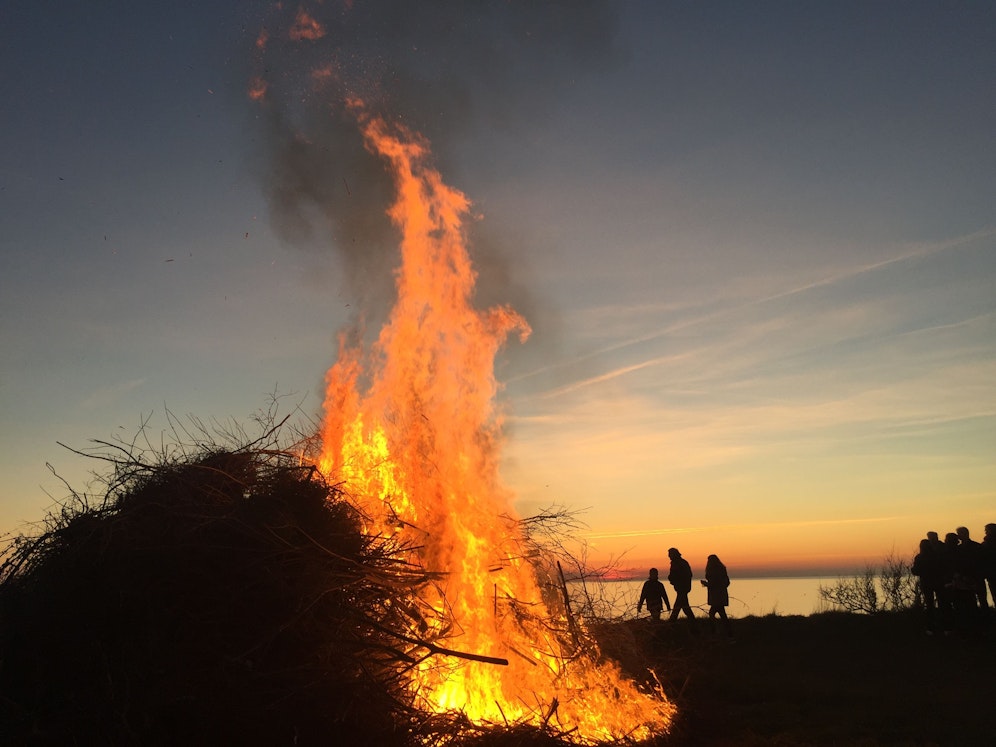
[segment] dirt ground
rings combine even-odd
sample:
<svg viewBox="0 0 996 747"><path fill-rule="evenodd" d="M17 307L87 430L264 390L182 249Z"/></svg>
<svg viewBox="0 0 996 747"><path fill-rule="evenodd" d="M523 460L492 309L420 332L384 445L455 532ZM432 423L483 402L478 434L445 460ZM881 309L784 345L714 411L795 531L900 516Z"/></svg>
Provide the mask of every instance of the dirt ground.
<svg viewBox="0 0 996 747"><path fill-rule="evenodd" d="M680 715L667 745L986 745L996 745L996 627L992 624L952 635L927 635L918 613L869 615L827 613L808 617L788 616L750 617L734 621L734 641L711 631L707 620L698 619L693 630L686 620L656 623L647 619L611 624L598 632L605 652L634 674L643 666L652 666L669 697L679 706Z"/></svg>

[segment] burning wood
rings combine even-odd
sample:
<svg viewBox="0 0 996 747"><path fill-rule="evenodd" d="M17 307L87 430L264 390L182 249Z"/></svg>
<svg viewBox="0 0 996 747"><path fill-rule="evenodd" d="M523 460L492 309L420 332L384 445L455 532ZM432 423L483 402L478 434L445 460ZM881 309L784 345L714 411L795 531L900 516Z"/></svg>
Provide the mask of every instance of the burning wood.
<svg viewBox="0 0 996 747"><path fill-rule="evenodd" d="M356 94L378 89L348 78L366 62L343 56L309 70L308 96L337 86L336 121L388 167L396 197L387 215L399 234L394 306L374 345L367 347L342 334L337 361L328 372L320 445L303 454L253 442L228 451L209 448L184 459L165 453L150 462L128 448L109 459L116 471L100 509L83 506L55 521L55 529L16 548L2 571L6 635L24 645L33 618L43 619L59 645L50 656L3 665L20 679L0 694L41 691L81 706L54 741L83 734L74 718L88 720L93 744L149 741L287 744L300 730L364 744L465 744L482 735L541 736L557 744L629 743L667 733L674 708L659 690L643 690L603 657L582 622L571 611L563 572L529 542L498 471L503 436L494 361L509 335L525 341L531 332L527 321L507 305L481 310L472 305L477 278L464 238L469 199L442 181L424 139L366 108ZM94 701L52 693L51 672L74 656L70 627L79 611L109 632L82 656L83 670L100 672ZM284 187L314 196L345 192L337 207L358 213L361 199L383 185L379 176L348 180L313 174ZM316 51L342 33L299 5L281 37ZM279 93L262 64L248 91L250 99L269 107ZM52 583L62 605L53 616L35 607L31 591ZM295 131L287 155L293 161L307 151L308 134ZM263 33L254 52L260 61L277 39ZM146 668L119 668L118 658L133 652ZM246 725L251 738L234 739L223 723ZM270 121L280 132L297 128L279 112ZM49 714L27 708L25 731ZM192 735L189 727L213 719L213 733ZM142 635L130 638L121 631L133 622ZM95 589L96 609L82 604Z"/></svg>
<svg viewBox="0 0 996 747"><path fill-rule="evenodd" d="M450 667L426 660L411 669L410 687L420 707L439 713L457 711L476 724L523 724L556 729L577 744L644 736L666 731L673 709L661 693L647 694L599 659L598 650L572 614L563 573L558 564L556 588L563 597L546 599L536 576L541 558L531 557L521 526L510 510L510 496L498 473L502 418L495 401L500 388L493 375L494 359L509 334L517 332L523 341L530 334L526 321L507 306L480 311L471 304L476 276L465 244L463 222L470 206L466 196L448 186L431 166L427 143L417 136L368 113L360 101L350 103L369 149L389 163L398 195L388 214L400 233L400 265L396 272L397 302L375 345L368 350L341 342L338 361L329 372L319 465L323 473L342 484L363 515L365 532L398 538L412 548L411 562L434 574L435 580L419 590L422 603L432 612L427 625L440 639L453 640L461 651L474 651Z"/></svg>

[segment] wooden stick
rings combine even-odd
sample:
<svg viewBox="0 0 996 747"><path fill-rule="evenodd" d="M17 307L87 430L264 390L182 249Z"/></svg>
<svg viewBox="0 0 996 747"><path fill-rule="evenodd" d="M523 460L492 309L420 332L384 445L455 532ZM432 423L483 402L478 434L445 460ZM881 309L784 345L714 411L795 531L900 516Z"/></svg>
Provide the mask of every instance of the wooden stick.
<svg viewBox="0 0 996 747"><path fill-rule="evenodd" d="M506 666L509 664L508 659L488 656L452 650L444 648L427 643L421 643L426 648L433 654L446 655L480 662Z"/></svg>
<svg viewBox="0 0 996 747"><path fill-rule="evenodd" d="M563 594L569 628L571 632L572 638L575 648L579 645L578 635L575 622L571 608L569 595L565 578L560 561L556 561L561 583L561 589Z"/></svg>

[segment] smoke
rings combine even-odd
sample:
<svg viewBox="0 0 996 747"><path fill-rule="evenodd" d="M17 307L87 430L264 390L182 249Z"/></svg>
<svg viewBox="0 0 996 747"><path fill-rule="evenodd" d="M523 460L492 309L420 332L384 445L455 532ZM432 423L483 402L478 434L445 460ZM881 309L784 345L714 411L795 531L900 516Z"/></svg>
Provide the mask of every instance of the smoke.
<svg viewBox="0 0 996 747"><path fill-rule="evenodd" d="M459 0L369 2L343 0L274 7L256 43L250 97L257 100L265 132L264 177L273 225L284 239L305 247L329 236L344 260L348 280L367 296L380 296L391 281L390 267L395 263L397 238L385 215L393 190L383 163L365 150L355 119L345 102L354 97L363 100L366 109L428 137L438 166L446 175L447 147L461 136L472 136L477 125L512 128L541 117L563 83L612 60L616 12L611 1L573 0L537 3L530 0L492 0L470 3ZM487 295L489 273L508 291L509 274L502 266L493 229L485 241L481 287Z"/></svg>

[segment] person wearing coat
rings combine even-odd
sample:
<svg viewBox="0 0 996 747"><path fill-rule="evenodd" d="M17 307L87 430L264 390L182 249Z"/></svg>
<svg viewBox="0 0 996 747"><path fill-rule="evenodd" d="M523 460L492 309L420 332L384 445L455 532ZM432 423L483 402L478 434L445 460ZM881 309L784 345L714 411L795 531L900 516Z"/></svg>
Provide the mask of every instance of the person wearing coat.
<svg viewBox="0 0 996 747"><path fill-rule="evenodd" d="M717 615L721 621L727 637L732 640L733 636L731 624L725 609L729 602L728 588L730 584L730 580L726 567L715 554L710 554L707 559L705 574L705 579L701 581L702 585L708 588L707 599L710 608L709 615L711 623L714 627Z"/></svg>
<svg viewBox="0 0 996 747"><path fill-rule="evenodd" d="M668 555L670 559L670 568L668 579L677 594L668 620L675 621L683 610L690 620L694 620L694 615L691 609L688 597L691 589L693 573L689 564L674 547L668 549Z"/></svg>

